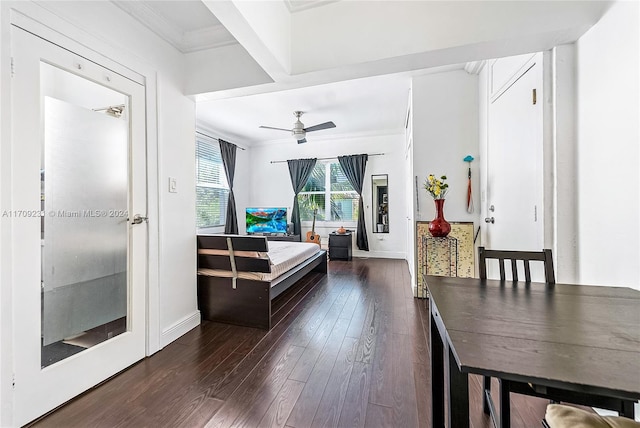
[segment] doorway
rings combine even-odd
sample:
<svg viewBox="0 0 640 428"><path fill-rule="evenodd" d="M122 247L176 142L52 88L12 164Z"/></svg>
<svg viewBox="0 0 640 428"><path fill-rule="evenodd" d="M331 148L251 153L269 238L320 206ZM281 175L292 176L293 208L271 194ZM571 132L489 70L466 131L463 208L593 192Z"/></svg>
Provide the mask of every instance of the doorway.
<svg viewBox="0 0 640 428"><path fill-rule="evenodd" d="M145 220L147 201L146 175L144 86L17 27L12 27L12 55L16 72L12 81L12 164L17 166L12 173L11 193L13 197L11 228L14 239L12 243L13 298L14 308L14 424L23 425L124 369L145 356L146 330L147 228Z"/></svg>

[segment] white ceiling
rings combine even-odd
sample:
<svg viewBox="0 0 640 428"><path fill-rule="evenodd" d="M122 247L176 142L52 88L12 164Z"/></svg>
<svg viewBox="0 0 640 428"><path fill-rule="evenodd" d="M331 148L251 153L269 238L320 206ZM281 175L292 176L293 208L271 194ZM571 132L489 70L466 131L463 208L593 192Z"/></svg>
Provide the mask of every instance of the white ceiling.
<svg viewBox="0 0 640 428"><path fill-rule="evenodd" d="M258 128L262 125L290 129L295 121L294 111L299 110L305 112L301 119L306 127L333 120L337 128L307 133L307 140L310 145L314 140L340 137L395 133L403 133L406 116L410 84L410 77L405 74L373 77L297 89L203 102L197 104L197 117L217 132L218 136L239 144L249 145L285 141L295 142L288 132Z"/></svg>
<svg viewBox="0 0 640 428"><path fill-rule="evenodd" d="M304 111L302 121L306 127L332 120L336 128L309 133L307 139L311 145L315 139L402 132L407 108L411 75L459 69L467 62L550 49L560 44L573 42L591 27L608 7L609 1L486 1L388 0L384 1L318 0L200 0L142 1L110 0L183 53L187 60L186 77L190 95L196 95L198 121L216 135L242 145L252 145L293 139L281 131L259 129L260 125L290 128L295 120L293 110Z"/></svg>

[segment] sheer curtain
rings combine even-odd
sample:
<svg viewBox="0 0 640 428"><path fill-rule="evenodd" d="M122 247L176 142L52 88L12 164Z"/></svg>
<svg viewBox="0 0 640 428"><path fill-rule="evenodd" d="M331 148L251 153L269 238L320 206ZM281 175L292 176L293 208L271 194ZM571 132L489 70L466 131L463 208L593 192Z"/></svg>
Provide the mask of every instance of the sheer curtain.
<svg viewBox="0 0 640 428"><path fill-rule="evenodd" d="M294 194L293 210L291 216L291 221L293 225L295 235L301 235L301 226L299 209L297 196L304 187L316 164L316 158L311 159L305 159L289 160L287 161Z"/></svg>
<svg viewBox="0 0 640 428"><path fill-rule="evenodd" d="M229 187L229 193L226 213L225 230L225 234L238 234L238 229L236 209L233 188L233 183L235 171L236 153L237 146L221 139L219 139L220 151Z"/></svg>
<svg viewBox="0 0 640 428"><path fill-rule="evenodd" d="M360 195L357 226L357 245L360 250L369 251L368 241L365 223L364 212L364 206L362 198L362 192L365 175L366 164L368 159L368 154L358 154L360 155L340 156L339 155L338 160L346 176L356 192Z"/></svg>

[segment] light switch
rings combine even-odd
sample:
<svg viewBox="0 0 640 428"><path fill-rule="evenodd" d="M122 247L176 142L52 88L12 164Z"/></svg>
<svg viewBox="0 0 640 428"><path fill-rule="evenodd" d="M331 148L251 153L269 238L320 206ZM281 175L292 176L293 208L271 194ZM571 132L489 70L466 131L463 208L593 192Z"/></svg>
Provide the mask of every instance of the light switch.
<svg viewBox="0 0 640 428"><path fill-rule="evenodd" d="M177 182L176 178L170 177L169 178L169 192L172 193L177 193Z"/></svg>

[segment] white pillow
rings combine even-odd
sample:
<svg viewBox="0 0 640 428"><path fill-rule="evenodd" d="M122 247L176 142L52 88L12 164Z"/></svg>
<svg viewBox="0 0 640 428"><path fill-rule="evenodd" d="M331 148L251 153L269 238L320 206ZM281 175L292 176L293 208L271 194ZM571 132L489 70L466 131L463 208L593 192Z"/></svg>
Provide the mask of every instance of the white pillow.
<svg viewBox="0 0 640 428"><path fill-rule="evenodd" d="M608 416L603 417L571 406L555 404L551 404L547 406L545 418L550 428L640 428L640 423L624 417Z"/></svg>

